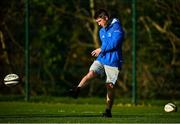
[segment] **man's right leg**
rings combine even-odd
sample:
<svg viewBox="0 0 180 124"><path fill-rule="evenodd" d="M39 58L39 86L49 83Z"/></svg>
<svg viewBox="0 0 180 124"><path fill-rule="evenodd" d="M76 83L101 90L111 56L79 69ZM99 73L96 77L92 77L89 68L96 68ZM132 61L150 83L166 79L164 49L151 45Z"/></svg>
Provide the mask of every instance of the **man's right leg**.
<svg viewBox="0 0 180 124"><path fill-rule="evenodd" d="M89 80L95 77L99 74L99 75L103 75L104 71L104 67L103 66L100 62L96 61L94 61L90 68L88 73L83 77L77 87L75 87L72 89L70 89L70 91L73 97L76 98L77 98L79 93L82 88L86 86Z"/></svg>
<svg viewBox="0 0 180 124"><path fill-rule="evenodd" d="M97 74L93 71L91 69L81 80L77 87L72 88L71 90L70 88L70 93L72 97L77 98L81 89L85 87L87 85L89 80L95 77L96 77Z"/></svg>
<svg viewBox="0 0 180 124"><path fill-rule="evenodd" d="M97 74L93 71L91 70L83 77L78 86L80 88L82 88L86 86L89 80L95 77L96 77Z"/></svg>
<svg viewBox="0 0 180 124"><path fill-rule="evenodd" d="M97 76L99 73L99 75L103 75L104 71L104 68L102 64L98 61L94 61L91 66L89 70L88 74L85 75L80 82L78 86L78 87L82 88L87 85L88 81L93 78Z"/></svg>

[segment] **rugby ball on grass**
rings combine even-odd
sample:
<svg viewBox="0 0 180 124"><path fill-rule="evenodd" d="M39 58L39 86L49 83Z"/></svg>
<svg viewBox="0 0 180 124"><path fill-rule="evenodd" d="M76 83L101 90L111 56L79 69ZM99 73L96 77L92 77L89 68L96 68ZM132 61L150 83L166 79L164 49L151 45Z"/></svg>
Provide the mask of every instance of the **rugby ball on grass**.
<svg viewBox="0 0 180 124"><path fill-rule="evenodd" d="M13 86L18 84L19 82L19 76L16 74L9 74L5 76L4 80L4 84L8 86Z"/></svg>
<svg viewBox="0 0 180 124"><path fill-rule="evenodd" d="M176 112L177 110L177 106L176 105L172 103L169 103L164 106L164 111L167 112Z"/></svg>

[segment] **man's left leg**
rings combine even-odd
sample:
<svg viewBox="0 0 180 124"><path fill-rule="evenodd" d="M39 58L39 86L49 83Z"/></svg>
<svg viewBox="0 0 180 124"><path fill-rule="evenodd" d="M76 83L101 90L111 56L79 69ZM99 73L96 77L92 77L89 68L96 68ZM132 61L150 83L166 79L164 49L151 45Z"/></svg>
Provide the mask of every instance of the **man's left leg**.
<svg viewBox="0 0 180 124"><path fill-rule="evenodd" d="M111 110L113 105L114 99L114 88L115 90L114 86L117 80L119 72L119 68L117 67L113 67L105 65L104 68L105 66L105 72L107 77L106 82L107 95L106 96L106 109L104 113L103 114L104 117L112 117Z"/></svg>
<svg viewBox="0 0 180 124"><path fill-rule="evenodd" d="M106 108L104 114L103 112L103 117L112 117L111 110L113 105L114 99L114 85L111 83L106 83L107 92L106 99Z"/></svg>

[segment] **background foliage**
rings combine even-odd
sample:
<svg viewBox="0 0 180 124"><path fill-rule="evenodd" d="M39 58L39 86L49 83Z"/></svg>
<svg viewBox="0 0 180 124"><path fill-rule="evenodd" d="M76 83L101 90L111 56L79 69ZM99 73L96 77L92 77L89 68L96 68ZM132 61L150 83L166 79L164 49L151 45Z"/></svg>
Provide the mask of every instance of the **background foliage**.
<svg viewBox="0 0 180 124"><path fill-rule="evenodd" d="M96 1L90 0L30 0L30 83L31 95L46 95L63 96L70 87L77 84L85 73L87 73L89 67L95 58L91 57L90 53L94 49L100 46L97 31L99 29L92 18L94 10L101 8L108 9L112 17L116 17L120 19L125 31L126 35L123 48L124 61L124 65L118 80L117 85L116 95L120 96L131 97L132 64L132 21L131 0L98 0ZM178 98L180 95L180 86L179 82L180 68L180 62L179 58L180 52L180 16L179 12L180 0L149 0L145 2L141 0L137 0L137 75L138 97L143 98ZM24 95L24 41L25 37L24 22L24 1L9 0L4 2L4 0L0 2L0 15L1 19L0 24L0 92L1 95L19 94ZM83 93L83 95L95 96L105 96L105 89L103 80L99 79L94 79ZM3 77L9 73L18 73L22 78L22 83L15 88L10 88L3 85Z"/></svg>

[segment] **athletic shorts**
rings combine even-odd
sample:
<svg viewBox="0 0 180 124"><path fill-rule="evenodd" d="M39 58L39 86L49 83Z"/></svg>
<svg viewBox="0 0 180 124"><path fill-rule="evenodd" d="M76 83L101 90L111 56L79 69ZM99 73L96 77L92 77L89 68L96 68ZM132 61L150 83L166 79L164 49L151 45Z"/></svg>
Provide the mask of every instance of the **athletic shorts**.
<svg viewBox="0 0 180 124"><path fill-rule="evenodd" d="M105 75L106 75L106 83L111 83L115 84L117 80L119 72L119 68L118 67L114 67L106 65L101 64L99 61L94 61L89 70L91 71L95 71L94 72L102 77Z"/></svg>

